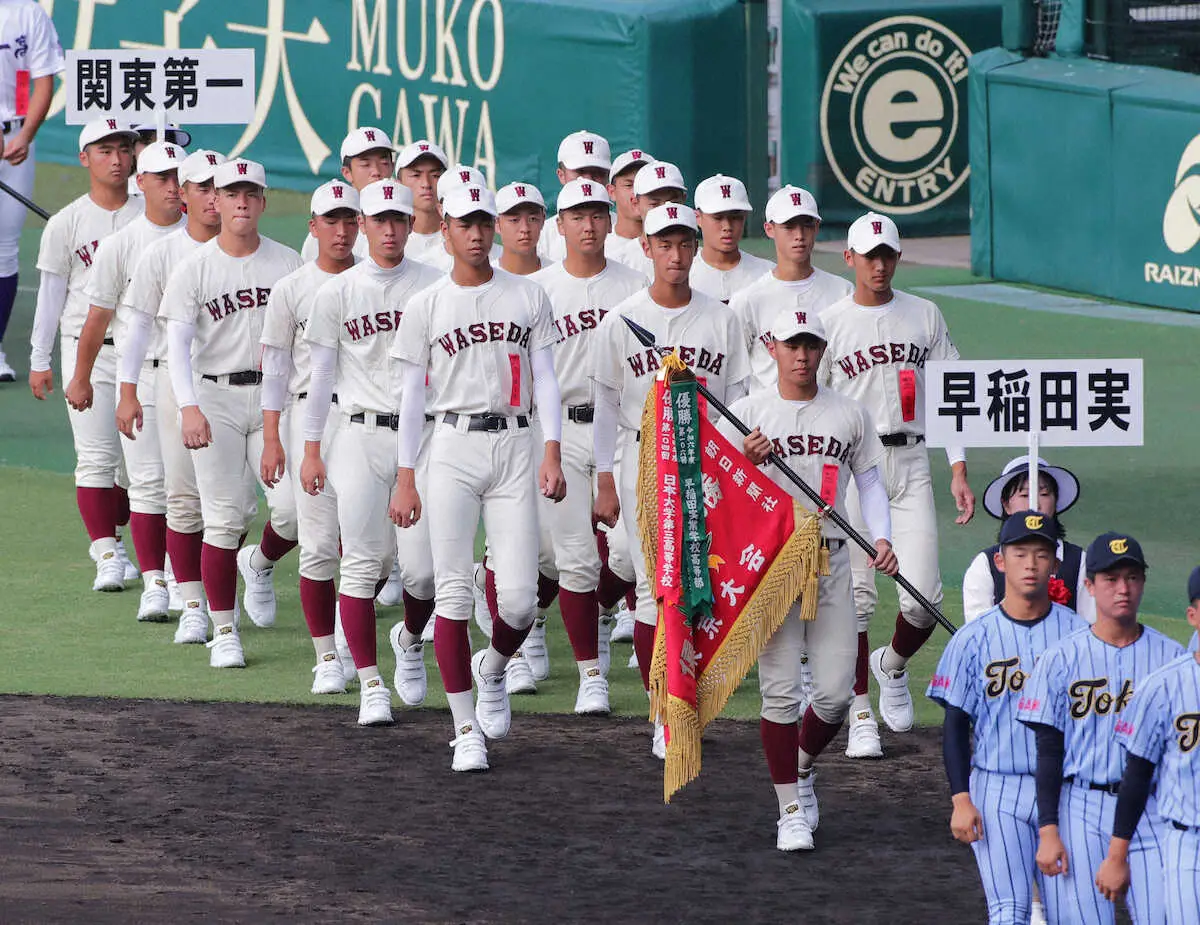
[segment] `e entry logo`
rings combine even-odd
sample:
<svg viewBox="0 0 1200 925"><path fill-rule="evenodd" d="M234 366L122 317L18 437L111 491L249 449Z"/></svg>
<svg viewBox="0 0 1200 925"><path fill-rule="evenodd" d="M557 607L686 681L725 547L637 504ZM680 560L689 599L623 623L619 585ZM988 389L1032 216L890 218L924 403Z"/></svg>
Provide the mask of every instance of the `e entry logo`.
<svg viewBox="0 0 1200 925"><path fill-rule="evenodd" d="M911 214L932 208L956 193L970 174L966 146L965 94L970 50L954 32L934 20L916 16L897 16L881 20L860 31L841 49L828 74L821 101L821 135L827 159L840 183L853 198L870 208L893 214Z"/></svg>

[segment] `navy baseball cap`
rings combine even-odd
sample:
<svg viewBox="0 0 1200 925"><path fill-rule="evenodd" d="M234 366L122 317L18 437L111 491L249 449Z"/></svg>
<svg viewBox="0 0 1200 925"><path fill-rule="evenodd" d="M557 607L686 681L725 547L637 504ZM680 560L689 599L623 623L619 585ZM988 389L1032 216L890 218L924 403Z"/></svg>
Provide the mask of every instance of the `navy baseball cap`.
<svg viewBox="0 0 1200 925"><path fill-rule="evenodd" d="M1059 528L1056 518L1038 511L1027 510L1013 513L1004 520L1000 531L999 540L1001 546L1013 544L1032 539L1041 539L1056 547L1059 539Z"/></svg>
<svg viewBox="0 0 1200 925"><path fill-rule="evenodd" d="M1140 566L1144 569L1148 567L1140 544L1133 538L1126 534L1109 531L1099 536L1086 549L1086 566L1088 573L1104 572L1114 568L1123 562Z"/></svg>
<svg viewBox="0 0 1200 925"><path fill-rule="evenodd" d="M1200 598L1200 565L1192 570L1189 576L1187 586L1188 599L1189 603L1194 601Z"/></svg>

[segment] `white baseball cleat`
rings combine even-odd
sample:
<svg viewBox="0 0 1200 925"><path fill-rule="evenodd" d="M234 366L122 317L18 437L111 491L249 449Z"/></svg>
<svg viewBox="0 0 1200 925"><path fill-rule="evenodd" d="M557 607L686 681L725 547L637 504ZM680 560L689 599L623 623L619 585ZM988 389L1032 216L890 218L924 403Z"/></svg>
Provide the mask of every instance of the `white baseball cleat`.
<svg viewBox="0 0 1200 925"><path fill-rule="evenodd" d="M457 728L457 735L449 744L453 749L452 770L456 772L481 772L489 769L485 739L479 730L477 722L466 722Z"/></svg>
<svg viewBox="0 0 1200 925"><path fill-rule="evenodd" d="M847 758L856 759L875 759L882 758L883 754L878 725L873 714L869 709L855 713L848 730L848 741L845 753Z"/></svg>
<svg viewBox="0 0 1200 925"><path fill-rule="evenodd" d="M814 790L815 770L810 770L807 776L800 774L798 778L799 804L811 831L815 831L819 824L819 806Z"/></svg>
<svg viewBox="0 0 1200 925"><path fill-rule="evenodd" d="M346 693L346 682L342 667L336 653L332 652L322 657L313 668L314 677L311 692L316 695Z"/></svg>
<svg viewBox="0 0 1200 925"><path fill-rule="evenodd" d="M611 712L608 682L599 668L591 668L581 679L574 710L577 715L608 716Z"/></svg>
<svg viewBox="0 0 1200 925"><path fill-rule="evenodd" d="M507 691L510 695L521 694L533 694L537 693L537 687L531 666L522 649L518 650L508 661L505 671Z"/></svg>
<svg viewBox="0 0 1200 925"><path fill-rule="evenodd" d="M8 362L4 351L0 348L0 383L8 383L16 381L16 372Z"/></svg>
<svg viewBox="0 0 1200 925"><path fill-rule="evenodd" d="M882 719L893 732L906 732L912 728L914 721L914 706L912 696L908 686L908 671L888 672L882 668L882 660L886 647L881 647L872 652L869 658L870 667L880 689L879 711Z"/></svg>
<svg viewBox="0 0 1200 925"><path fill-rule="evenodd" d="M474 618L477 625L486 638L490 639L492 631L492 621L486 597L486 572L482 563L474 563L473 572Z"/></svg>
<svg viewBox="0 0 1200 925"><path fill-rule="evenodd" d="M421 706L427 694L427 676L423 653L423 643L419 641L406 649L400 644L400 635L404 628L404 622L397 622L389 632L389 638L396 660L396 667L393 680L395 688L403 703L409 706Z"/></svg>
<svg viewBox="0 0 1200 925"><path fill-rule="evenodd" d="M403 600L403 588L398 562L393 562L392 568L385 584L376 597L376 603L382 606L398 606Z"/></svg>
<svg viewBox="0 0 1200 925"><path fill-rule="evenodd" d="M652 743L652 755L660 760L665 760L667 744L666 741L665 728L661 722L657 720L654 723L654 729Z"/></svg>
<svg viewBox="0 0 1200 925"><path fill-rule="evenodd" d="M96 575L93 585L93 591L104 592L117 592L125 590L125 567L114 550L103 554L96 562Z"/></svg>
<svg viewBox="0 0 1200 925"><path fill-rule="evenodd" d="M528 662L534 681L545 681L549 676L550 672L546 642L546 616L544 612L538 614L522 647L521 651Z"/></svg>
<svg viewBox="0 0 1200 925"><path fill-rule="evenodd" d="M511 711L506 684L506 674L503 672L496 676L485 678L481 672L482 664L487 650L480 650L472 657L471 664L472 673L477 689L477 704L476 713L480 729L487 738L498 739L507 736L511 723Z"/></svg>
<svg viewBox="0 0 1200 925"><path fill-rule="evenodd" d="M208 632L209 618L206 607L202 601L187 601L184 605L174 637L174 644L206 644L208 640Z"/></svg>
<svg viewBox="0 0 1200 925"><path fill-rule="evenodd" d="M611 637L615 624L615 617L601 612L598 622L598 655L601 672L606 678L611 665Z"/></svg>
<svg viewBox="0 0 1200 925"><path fill-rule="evenodd" d="M814 846L813 833L799 804L794 803L788 805L777 822L777 849L786 852L802 850L812 850Z"/></svg>
<svg viewBox="0 0 1200 925"><path fill-rule="evenodd" d="M276 599L273 581L273 564L262 570L254 568L251 564L252 553L259 548L256 544L241 548L237 556L237 565L245 583L245 591L243 597L243 605L252 622L257 626L264 628L273 626L276 618Z"/></svg>
<svg viewBox="0 0 1200 925"><path fill-rule="evenodd" d="M124 581L133 581L140 577L140 572L137 565L133 561L129 559L127 551L121 538L118 536L116 549L117 557L121 561L124 568Z"/></svg>
<svg viewBox="0 0 1200 925"><path fill-rule="evenodd" d="M613 630L611 641L615 643L620 642L633 642L635 619L634 613L628 609L624 601L621 601L615 613L616 623Z"/></svg>
<svg viewBox="0 0 1200 925"><path fill-rule="evenodd" d="M169 599L168 604L169 611L174 612L179 612L183 610L183 600L179 590L178 583L172 572L167 571L167 583Z"/></svg>
<svg viewBox="0 0 1200 925"><path fill-rule="evenodd" d="M636 650L634 648L627 662L627 667L631 669L639 669L639 663Z"/></svg>
<svg viewBox="0 0 1200 925"><path fill-rule="evenodd" d="M138 622L166 622L169 618L169 593L165 579L155 579L150 587L145 588L140 598L137 618Z"/></svg>
<svg viewBox="0 0 1200 925"><path fill-rule="evenodd" d="M217 668L245 668L245 660L239 634L231 623L214 629L214 638L206 644L210 652L210 667Z"/></svg>
<svg viewBox="0 0 1200 925"><path fill-rule="evenodd" d="M390 691L386 687L381 677L373 677L363 686L360 692L360 707L357 725L367 727L372 726L391 725L394 721L392 716Z"/></svg>

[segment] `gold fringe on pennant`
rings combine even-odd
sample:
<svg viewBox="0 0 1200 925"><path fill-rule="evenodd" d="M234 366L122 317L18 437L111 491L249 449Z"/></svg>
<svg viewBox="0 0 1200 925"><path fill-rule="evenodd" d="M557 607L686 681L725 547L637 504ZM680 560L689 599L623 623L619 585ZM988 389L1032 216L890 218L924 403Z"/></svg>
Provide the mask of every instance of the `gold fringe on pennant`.
<svg viewBox="0 0 1200 925"><path fill-rule="evenodd" d="M669 803L672 796L690 782L699 776L701 768L701 746L704 724L688 702L673 696L668 696L666 706L666 722L670 735L664 763L664 802Z"/></svg>

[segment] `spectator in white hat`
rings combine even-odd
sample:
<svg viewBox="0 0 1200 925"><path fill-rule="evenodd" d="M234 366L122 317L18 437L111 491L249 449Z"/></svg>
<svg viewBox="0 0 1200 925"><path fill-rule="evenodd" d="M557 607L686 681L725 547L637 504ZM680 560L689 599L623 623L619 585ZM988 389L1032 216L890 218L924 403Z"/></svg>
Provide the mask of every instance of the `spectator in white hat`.
<svg viewBox="0 0 1200 925"><path fill-rule="evenodd" d="M497 227L505 248L497 264L503 270L519 275L529 275L549 265L550 261L539 256L538 246L546 221L546 205L540 192L532 183L516 182L503 187L496 193L496 204L498 212Z"/></svg>
<svg viewBox="0 0 1200 925"><path fill-rule="evenodd" d="M742 251L739 247L752 207L744 184L738 179L719 174L700 182L696 190L694 201L699 229L702 237L702 248L691 267L691 284L693 288L728 304L733 295L773 269L772 262Z"/></svg>

